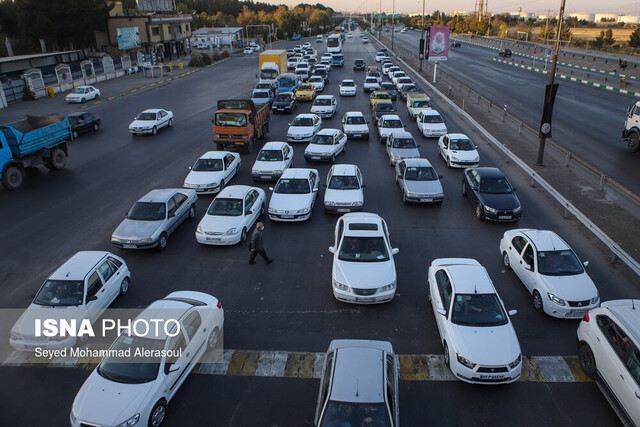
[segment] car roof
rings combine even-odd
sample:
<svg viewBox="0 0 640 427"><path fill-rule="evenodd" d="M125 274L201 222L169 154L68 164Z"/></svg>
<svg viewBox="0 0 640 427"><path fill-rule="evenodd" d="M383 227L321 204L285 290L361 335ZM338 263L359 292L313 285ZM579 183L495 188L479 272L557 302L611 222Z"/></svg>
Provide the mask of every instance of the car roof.
<svg viewBox="0 0 640 427"><path fill-rule="evenodd" d="M538 251L561 250L571 249L565 241L554 232L549 230L522 229L513 231L520 231L532 241Z"/></svg>
<svg viewBox="0 0 640 427"><path fill-rule="evenodd" d="M354 402L373 403L384 402L384 392L385 388L384 375L384 366L385 356L383 350L369 347L341 347L336 350L332 388L330 394L330 400L344 402Z"/></svg>
<svg viewBox="0 0 640 427"><path fill-rule="evenodd" d="M408 168L409 167L430 167L432 166L428 159L422 158L408 158L402 160Z"/></svg>
<svg viewBox="0 0 640 427"><path fill-rule="evenodd" d="M316 101L318 99L332 99L336 97L333 95L319 95L316 97Z"/></svg>
<svg viewBox="0 0 640 427"><path fill-rule="evenodd" d="M309 173L312 172L319 176L319 172L315 169L299 168L288 168L282 173L281 178L296 179L306 179L309 177Z"/></svg>
<svg viewBox="0 0 640 427"><path fill-rule="evenodd" d="M408 138L413 139L413 137L411 133L407 131L397 131L399 132L395 132L390 136L394 139L403 138Z"/></svg>
<svg viewBox="0 0 640 427"><path fill-rule="evenodd" d="M636 342L640 342L640 300L625 299L621 300L614 300L601 303L601 308L609 311L632 333L635 338Z"/></svg>
<svg viewBox="0 0 640 427"><path fill-rule="evenodd" d="M261 150L277 150L282 149L285 145L289 145L287 143L278 141L272 141L264 144Z"/></svg>
<svg viewBox="0 0 640 427"><path fill-rule="evenodd" d="M432 265L445 267L448 271L457 293L468 294L478 293L479 294L496 293L488 274L485 268L475 260L471 259L457 258L445 258L432 261Z"/></svg>
<svg viewBox="0 0 640 427"><path fill-rule="evenodd" d="M345 113L345 116L349 117L356 116L360 117L365 115L362 112L358 111L350 111Z"/></svg>
<svg viewBox="0 0 640 427"><path fill-rule="evenodd" d="M335 164L331 169L331 174L334 176L355 176L358 169L357 165L350 164Z"/></svg>
<svg viewBox="0 0 640 427"><path fill-rule="evenodd" d="M176 191L180 191L182 189L174 188L168 188L166 189L156 189L152 190L137 201L141 202L166 202Z"/></svg>
<svg viewBox="0 0 640 427"><path fill-rule="evenodd" d="M216 197L225 198L229 198L242 199L248 191L255 188L247 185L231 185L233 186L228 186L224 188L219 193Z"/></svg>
<svg viewBox="0 0 640 427"><path fill-rule="evenodd" d="M354 80L352 79L344 79L342 80L343 84L345 82L354 82Z"/></svg>
<svg viewBox="0 0 640 427"><path fill-rule="evenodd" d="M158 321L154 319L165 320L161 324L171 320L180 320L188 310L194 306L186 302L172 299L161 299L154 302L150 305L137 316L135 320L145 319L151 324ZM144 335L145 338L158 339L164 340L168 338L164 327L159 327L156 334L156 328L150 328L149 333ZM166 324L170 325L174 323L173 322Z"/></svg>
<svg viewBox="0 0 640 427"><path fill-rule="evenodd" d="M377 214L364 212L358 212L354 213L349 213L342 216L345 226L345 235L352 236L382 236L383 232L382 223L383 219ZM357 227L357 229L350 229L350 226L355 224L368 225L375 225L376 229L369 229L365 227Z"/></svg>
<svg viewBox="0 0 640 427"><path fill-rule="evenodd" d="M500 169L492 167L478 167L473 169L479 174L480 178L493 178L491 177L500 178L506 178L505 176Z"/></svg>
<svg viewBox="0 0 640 427"><path fill-rule="evenodd" d="M55 280L84 280L85 277L90 270L103 259L111 253L103 251L80 251L75 254L56 270L49 278Z"/></svg>
<svg viewBox="0 0 640 427"><path fill-rule="evenodd" d="M381 117L385 120L400 120L400 117L398 115L386 114L388 115L384 115Z"/></svg>
<svg viewBox="0 0 640 427"><path fill-rule="evenodd" d="M298 118L314 118L318 116L316 114L306 113L302 113L304 114L299 114L295 117ZM316 99L318 98L317 96Z"/></svg>
<svg viewBox="0 0 640 427"><path fill-rule="evenodd" d="M469 139L470 141L470 139L466 134L458 133L450 133L448 134L449 138Z"/></svg>
<svg viewBox="0 0 640 427"><path fill-rule="evenodd" d="M156 113L160 111L163 111L163 109L148 109L141 112L144 113Z"/></svg>
<svg viewBox="0 0 640 427"><path fill-rule="evenodd" d="M332 136L336 134L339 130L334 128L324 128L317 132L317 135L330 135Z"/></svg>
<svg viewBox="0 0 640 427"><path fill-rule="evenodd" d="M234 154L227 151L208 151L201 156L200 159L222 159L228 154Z"/></svg>

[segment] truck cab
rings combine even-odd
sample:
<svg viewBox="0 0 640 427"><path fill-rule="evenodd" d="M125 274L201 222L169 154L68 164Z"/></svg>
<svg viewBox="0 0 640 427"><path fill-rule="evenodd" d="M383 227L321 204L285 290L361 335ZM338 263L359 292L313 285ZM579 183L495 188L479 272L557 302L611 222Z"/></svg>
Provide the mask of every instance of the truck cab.
<svg viewBox="0 0 640 427"><path fill-rule="evenodd" d="M218 100L218 108L213 119L214 141L218 150L220 151L231 147L243 149L246 153L251 153L256 140L264 137L269 130L269 122L271 115L271 106L269 103L258 106L254 104L252 100Z"/></svg>
<svg viewBox="0 0 640 427"><path fill-rule="evenodd" d="M301 78L297 74L293 73L285 73L279 75L276 81L276 93L283 92L290 92L288 91L294 92L296 91L301 82Z"/></svg>
<svg viewBox="0 0 640 427"><path fill-rule="evenodd" d="M627 116L625 120L625 127L622 133L622 140L625 141L630 152L634 153L639 151L640 147L640 100L633 105L629 106L627 112Z"/></svg>

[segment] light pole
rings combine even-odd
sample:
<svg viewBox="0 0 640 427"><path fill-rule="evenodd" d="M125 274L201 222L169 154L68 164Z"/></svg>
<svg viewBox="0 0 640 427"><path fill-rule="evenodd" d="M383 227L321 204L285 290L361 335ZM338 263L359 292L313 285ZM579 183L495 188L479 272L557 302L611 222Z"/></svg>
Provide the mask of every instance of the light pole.
<svg viewBox="0 0 640 427"><path fill-rule="evenodd" d="M391 42L392 52L394 48L394 41L395 21L395 0L393 0L392 5L392 19L391 38Z"/></svg>
<svg viewBox="0 0 640 427"><path fill-rule="evenodd" d="M425 32L424 22L425 14L425 0L422 0L422 11L421 32L421 38L419 44L419 50L420 48L419 57L419 70L422 71L423 69L424 46L425 46L424 40Z"/></svg>

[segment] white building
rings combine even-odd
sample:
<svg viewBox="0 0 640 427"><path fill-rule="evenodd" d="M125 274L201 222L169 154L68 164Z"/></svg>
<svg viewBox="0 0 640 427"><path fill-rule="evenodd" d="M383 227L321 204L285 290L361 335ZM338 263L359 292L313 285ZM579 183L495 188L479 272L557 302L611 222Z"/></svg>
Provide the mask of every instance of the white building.
<svg viewBox="0 0 640 427"><path fill-rule="evenodd" d="M636 15L622 15L620 16L619 17L618 22L623 23L631 23L635 24L640 23L640 16Z"/></svg>
<svg viewBox="0 0 640 427"><path fill-rule="evenodd" d="M535 19L536 17L535 13L531 13L522 11L517 11L515 12L511 12L509 13L511 17L516 17L522 20Z"/></svg>
<svg viewBox="0 0 640 427"><path fill-rule="evenodd" d="M202 27L192 32L192 40L202 39L207 41L208 43L215 42L217 46L228 46L232 43L236 44L241 38L243 27Z"/></svg>
<svg viewBox="0 0 640 427"><path fill-rule="evenodd" d="M597 16L593 13L569 13L569 16L575 18L580 21L581 20L587 21L590 22L595 22L595 16Z"/></svg>
<svg viewBox="0 0 640 427"><path fill-rule="evenodd" d="M596 13L595 16L595 22L602 22L603 18L604 19L608 21L614 20L612 21L617 23L619 15L615 13Z"/></svg>

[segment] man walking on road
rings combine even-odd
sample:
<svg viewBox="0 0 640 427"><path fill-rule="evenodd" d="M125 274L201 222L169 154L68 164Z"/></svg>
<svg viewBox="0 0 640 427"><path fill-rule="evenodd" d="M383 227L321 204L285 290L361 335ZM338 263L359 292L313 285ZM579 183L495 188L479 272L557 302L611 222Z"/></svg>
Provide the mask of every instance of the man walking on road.
<svg viewBox="0 0 640 427"><path fill-rule="evenodd" d="M252 237L251 241L250 246L251 255L249 260L249 264L255 264L255 258L259 253L268 265L273 261L268 256L265 251L263 245L263 232L264 226L262 222L258 222L255 227Z"/></svg>

